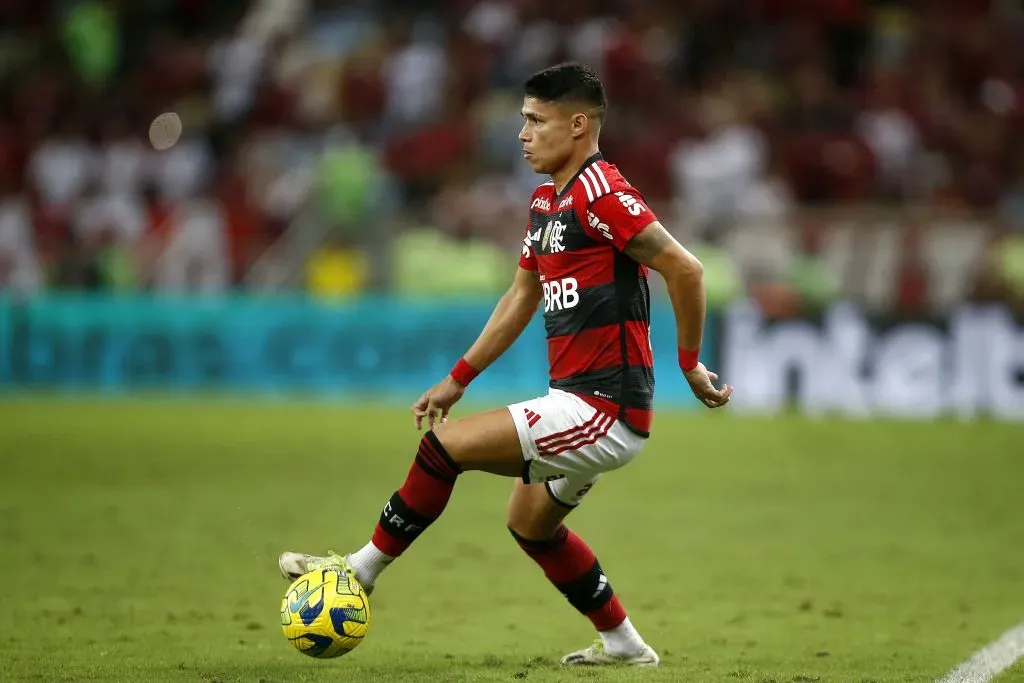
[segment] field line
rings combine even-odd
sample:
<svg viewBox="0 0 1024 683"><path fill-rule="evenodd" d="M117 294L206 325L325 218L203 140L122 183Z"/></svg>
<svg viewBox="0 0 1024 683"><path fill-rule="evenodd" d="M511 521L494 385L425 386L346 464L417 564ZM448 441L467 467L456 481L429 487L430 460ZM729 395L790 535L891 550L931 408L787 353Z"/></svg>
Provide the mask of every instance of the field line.
<svg viewBox="0 0 1024 683"><path fill-rule="evenodd" d="M986 683L1024 657L1024 621L1004 633L1000 637L976 652L967 660L953 669L944 677L939 679L938 683Z"/></svg>

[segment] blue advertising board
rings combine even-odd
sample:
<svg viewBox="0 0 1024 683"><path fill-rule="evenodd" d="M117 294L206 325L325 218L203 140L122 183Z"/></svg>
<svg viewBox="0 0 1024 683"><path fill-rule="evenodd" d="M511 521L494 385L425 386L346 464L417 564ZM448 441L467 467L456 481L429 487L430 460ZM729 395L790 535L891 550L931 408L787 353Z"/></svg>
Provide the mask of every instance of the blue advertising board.
<svg viewBox="0 0 1024 683"><path fill-rule="evenodd" d="M198 390L337 396L370 394L409 401L441 378L474 341L490 315L495 301L405 301L392 298L368 298L333 304L302 298L259 297L179 298L168 296L124 297L88 295L61 295L0 302L0 384L9 391L21 388L117 393L139 390L183 391ZM547 383L547 355L542 322L539 314L511 349L475 381L472 392L478 397L519 399L545 392ZM658 381L657 406L696 405L676 365L676 326L668 302L652 310L652 336ZM709 322L705 347L714 350L714 328Z"/></svg>

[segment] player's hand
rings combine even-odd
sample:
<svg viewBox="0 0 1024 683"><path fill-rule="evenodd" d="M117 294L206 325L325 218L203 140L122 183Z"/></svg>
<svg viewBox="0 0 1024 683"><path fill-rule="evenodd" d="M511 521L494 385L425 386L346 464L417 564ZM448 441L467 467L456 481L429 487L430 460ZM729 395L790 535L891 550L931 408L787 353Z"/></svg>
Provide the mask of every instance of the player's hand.
<svg viewBox="0 0 1024 683"><path fill-rule="evenodd" d="M733 388L726 384L719 390L712 383L718 380L718 375L707 370L703 363L698 363L696 367L683 373L695 396L709 408L715 408L725 406L729 401Z"/></svg>
<svg viewBox="0 0 1024 683"><path fill-rule="evenodd" d="M466 388L458 383L449 375L439 383L424 393L412 406L416 429L421 430L423 419L427 419L428 429L433 429L436 423L446 423L451 408L463 395Z"/></svg>

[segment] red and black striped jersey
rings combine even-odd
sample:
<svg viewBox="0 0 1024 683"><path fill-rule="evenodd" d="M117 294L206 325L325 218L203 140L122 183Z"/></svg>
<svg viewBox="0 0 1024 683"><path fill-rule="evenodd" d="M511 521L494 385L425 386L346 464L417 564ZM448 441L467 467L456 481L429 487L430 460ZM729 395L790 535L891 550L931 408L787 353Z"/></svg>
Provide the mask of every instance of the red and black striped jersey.
<svg viewBox="0 0 1024 683"><path fill-rule="evenodd" d="M653 358L650 340L650 295L646 268L622 252L629 240L656 219L637 190L628 183L613 165L597 154L589 158L560 194L551 181L538 187L532 197L520 266L537 272L543 288L544 319L548 344L550 386L577 394L592 406L621 420L634 432L647 436L651 427L654 389Z"/></svg>

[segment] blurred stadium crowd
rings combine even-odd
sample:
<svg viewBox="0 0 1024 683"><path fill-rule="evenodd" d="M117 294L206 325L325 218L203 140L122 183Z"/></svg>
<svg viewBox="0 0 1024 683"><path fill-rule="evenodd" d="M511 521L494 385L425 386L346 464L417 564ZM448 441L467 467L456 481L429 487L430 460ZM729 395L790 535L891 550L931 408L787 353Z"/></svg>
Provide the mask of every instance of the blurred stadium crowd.
<svg viewBox="0 0 1024 683"><path fill-rule="evenodd" d="M713 302L751 293L770 311L785 316L845 295L881 311L937 311L974 296L1024 302L1024 9L1011 0L446 0L431 3L393 0L0 0L0 288L26 293L48 290L305 291L328 298L377 289L417 296L501 290L509 281L525 221L525 201L538 181L520 160L520 82L532 71L565 59L585 61L600 70L612 102L601 149L644 194L665 223L702 256ZM185 134L170 150L156 152L146 138L150 120L169 110L181 115Z"/></svg>

